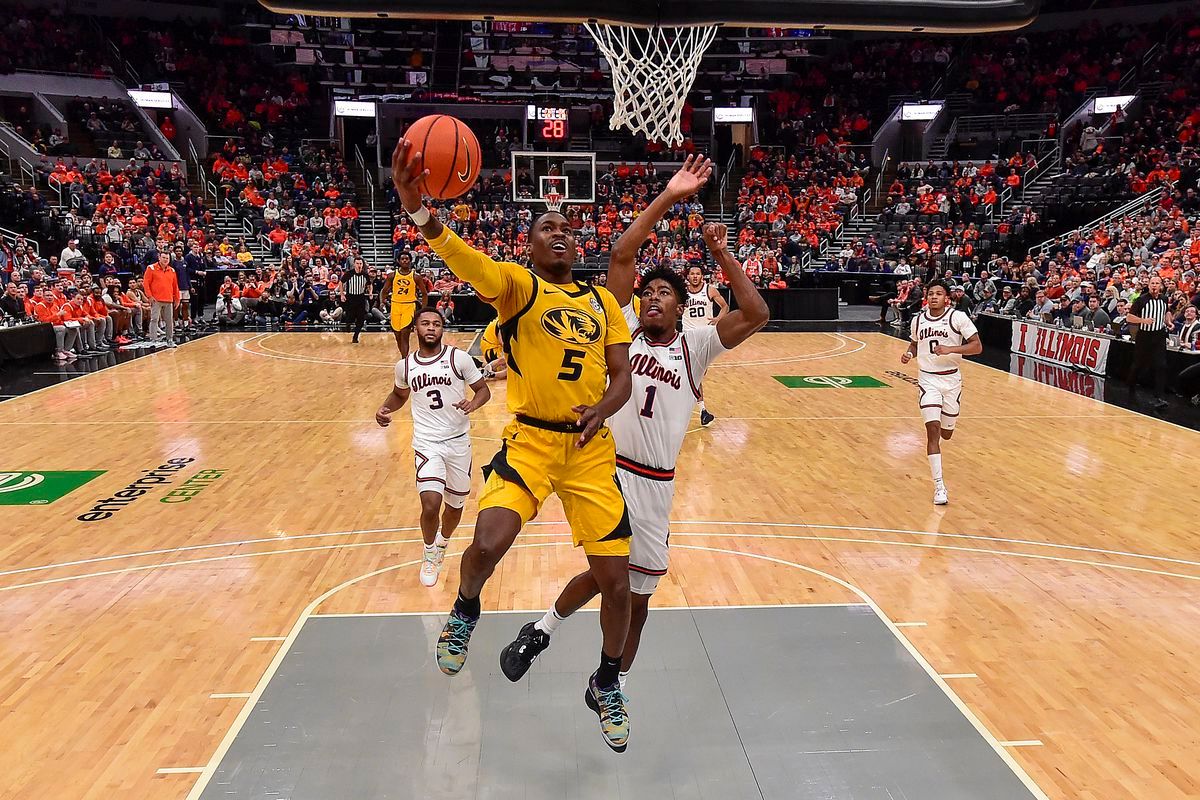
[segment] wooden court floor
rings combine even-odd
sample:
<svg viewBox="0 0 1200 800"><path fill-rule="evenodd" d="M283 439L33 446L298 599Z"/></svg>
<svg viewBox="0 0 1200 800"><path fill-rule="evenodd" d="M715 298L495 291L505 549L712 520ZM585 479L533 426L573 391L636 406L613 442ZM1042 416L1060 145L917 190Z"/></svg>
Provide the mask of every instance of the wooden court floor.
<svg viewBox="0 0 1200 800"><path fill-rule="evenodd" d="M1198 503L1193 470L1200 434L973 364L966 364L962 422L944 457L952 504L934 508L913 387L900 378L899 342L878 334L761 334L712 369L705 390L716 424L689 433L681 459L672 533L673 566L655 602L666 607L871 602L1046 798L1200 798L1200 563L1195 538ZM198 792L297 626L311 614L447 610L458 571L430 591L416 581L420 543L407 418L382 431L371 417L390 385L395 349L388 334L372 334L356 348L341 334L221 334L0 404L1 472L103 470L81 487L49 503L0 507L0 798L181 800ZM552 503L505 560L484 593L484 609L543 609L582 563ZM477 465L490 456L506 414L499 395L472 426ZM786 388L775 376L870 376L888 386ZM77 519L147 474L168 476L103 518ZM450 551L460 552L470 532L474 502Z"/></svg>

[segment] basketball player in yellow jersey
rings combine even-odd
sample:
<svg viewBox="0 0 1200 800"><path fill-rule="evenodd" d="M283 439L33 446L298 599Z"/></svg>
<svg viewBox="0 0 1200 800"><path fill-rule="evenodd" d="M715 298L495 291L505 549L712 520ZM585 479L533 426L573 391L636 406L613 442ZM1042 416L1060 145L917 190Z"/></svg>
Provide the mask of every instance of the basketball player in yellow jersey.
<svg viewBox="0 0 1200 800"><path fill-rule="evenodd" d="M495 318L485 328L480 339L481 356L484 363L483 373L488 381L504 380L507 374L507 362L501 346L499 331L499 319Z"/></svg>
<svg viewBox="0 0 1200 800"><path fill-rule="evenodd" d="M427 296L421 281L413 270L411 254L405 252L398 257L398 267L388 277L381 292L381 306L390 303L390 323L402 358L407 358L410 350L410 339L417 310L425 305Z"/></svg>
<svg viewBox="0 0 1200 800"><path fill-rule="evenodd" d="M590 677L584 700L598 716L605 742L618 753L626 748L630 727L618 676L631 615L628 567L630 524L616 477L615 445L604 422L630 398L629 328L613 295L606 289L575 282L572 270L577 251L570 223L563 215L550 211L535 219L529 234L531 269L490 259L448 230L424 207L419 186L426 174L419 151L402 138L392 155L392 178L403 206L430 245L458 278L471 283L479 296L498 310L500 342L507 359L507 404L516 417L504 429L501 448L487 468L473 542L462 555L459 595L437 645L437 663L445 674L455 675L465 664L469 640L480 615L479 593L525 523L532 519L552 492L560 497L576 545L582 547L601 594L602 651L599 669Z"/></svg>

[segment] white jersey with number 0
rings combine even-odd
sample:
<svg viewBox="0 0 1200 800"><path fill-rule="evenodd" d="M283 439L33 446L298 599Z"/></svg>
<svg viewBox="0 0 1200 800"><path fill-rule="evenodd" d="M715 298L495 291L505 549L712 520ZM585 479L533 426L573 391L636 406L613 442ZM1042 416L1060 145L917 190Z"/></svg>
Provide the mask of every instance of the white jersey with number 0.
<svg viewBox="0 0 1200 800"><path fill-rule="evenodd" d="M701 328L709 325L714 316L713 311L713 302L710 296L710 285L706 281L699 292L692 292L689 285L683 314L682 325L685 331Z"/></svg>
<svg viewBox="0 0 1200 800"><path fill-rule="evenodd" d="M957 353L942 355L938 355L933 352L933 347L939 344L950 346L960 346L977 334L977 328L967 314L961 311L948 308L938 317L932 317L927 309L923 309L911 322L911 340L917 344L917 360L920 371L927 374L948 374L958 370L963 355Z"/></svg>
<svg viewBox="0 0 1200 800"><path fill-rule="evenodd" d="M414 441L429 442L441 442L466 434L470 426L469 417L453 405L467 398L467 387L483 378L474 361L466 352L450 346L443 346L441 353L432 359L422 359L417 351L395 365L395 384L398 388L411 390L410 400L412 412Z"/></svg>
<svg viewBox="0 0 1200 800"><path fill-rule="evenodd" d="M633 334L629 352L633 387L630 399L609 420L618 456L657 470L673 470L698 398L701 381L710 364L725 351L714 325L677 334L669 343L659 344L649 341L639 329L639 320L630 305L622 309Z"/></svg>

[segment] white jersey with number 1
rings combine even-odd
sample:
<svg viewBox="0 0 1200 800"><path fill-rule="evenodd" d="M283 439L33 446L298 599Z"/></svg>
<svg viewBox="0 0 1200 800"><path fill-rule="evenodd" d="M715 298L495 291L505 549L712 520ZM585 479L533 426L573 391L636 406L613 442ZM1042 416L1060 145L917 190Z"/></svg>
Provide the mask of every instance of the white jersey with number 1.
<svg viewBox="0 0 1200 800"><path fill-rule="evenodd" d="M715 326L709 325L675 334L671 341L664 343L651 342L639 328L639 321L631 305L622 309L633 334L629 352L633 388L630 398L609 420L617 452L618 480L627 505L633 534L630 543L629 569L631 591L645 596L653 593L669 565L668 541L670 515L674 489L674 467L700 394L699 387L707 368L725 350Z"/></svg>
<svg viewBox="0 0 1200 800"><path fill-rule="evenodd" d="M685 331L699 328L709 325L714 317L713 310L713 302L710 296L710 285L706 281L698 292L692 292L689 285L683 315L682 326Z"/></svg>

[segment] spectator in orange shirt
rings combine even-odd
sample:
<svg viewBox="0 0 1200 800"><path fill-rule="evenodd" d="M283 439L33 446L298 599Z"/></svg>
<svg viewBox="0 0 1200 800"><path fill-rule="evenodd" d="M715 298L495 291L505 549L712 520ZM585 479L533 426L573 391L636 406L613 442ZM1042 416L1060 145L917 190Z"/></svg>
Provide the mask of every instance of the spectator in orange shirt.
<svg viewBox="0 0 1200 800"><path fill-rule="evenodd" d="M97 335L97 327L77 290L71 289L71 298L58 307L65 321L74 323L79 327L80 345L82 349L80 354L85 356L100 355L106 352L100 348Z"/></svg>
<svg viewBox="0 0 1200 800"><path fill-rule="evenodd" d="M56 350L53 358L60 363L69 360L75 360L76 356L73 351L78 341L79 333L79 327L74 325L70 326L65 325L66 320L62 312L54 307L53 303L46 298L43 287L39 285L34 287L34 293L29 305L33 316L41 323L51 324L54 330L56 342Z"/></svg>
<svg viewBox="0 0 1200 800"><path fill-rule="evenodd" d="M115 324L103 299L103 291L101 286L93 285L90 293L80 292L81 303L85 311L96 326L97 339L100 346L106 348L114 344L115 334Z"/></svg>
<svg viewBox="0 0 1200 800"><path fill-rule="evenodd" d="M160 319L165 322L166 334L166 346L172 348L176 346L174 339L174 313L181 305L181 296L176 273L170 262L170 253L164 249L159 251L158 260L147 268L143 276L146 293L151 301L150 320L150 329L151 343L158 346L161 342Z"/></svg>

